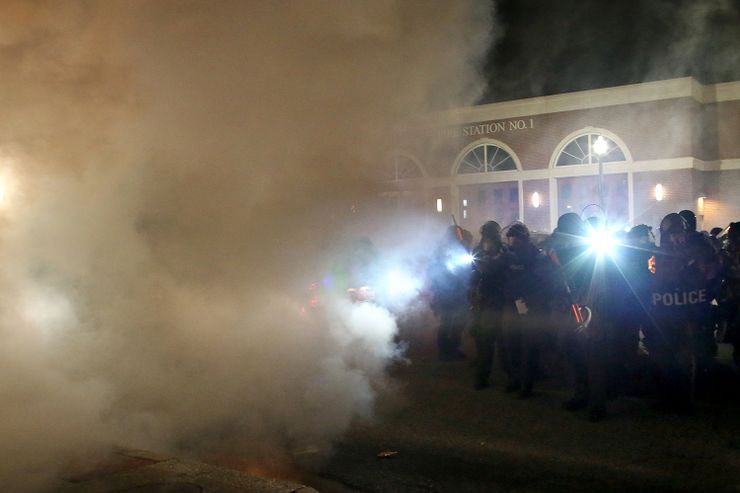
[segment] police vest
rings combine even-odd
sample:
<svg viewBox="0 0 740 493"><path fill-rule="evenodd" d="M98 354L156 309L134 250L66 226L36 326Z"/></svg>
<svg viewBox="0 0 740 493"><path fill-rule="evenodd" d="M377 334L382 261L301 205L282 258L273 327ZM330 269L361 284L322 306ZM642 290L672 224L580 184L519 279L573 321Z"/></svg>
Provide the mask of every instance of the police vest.
<svg viewBox="0 0 740 493"><path fill-rule="evenodd" d="M709 302L707 288L688 290L676 288L672 291L664 292L658 292L652 291L651 296L652 306L661 305L665 307L691 305L699 305Z"/></svg>
<svg viewBox="0 0 740 493"><path fill-rule="evenodd" d="M659 273L654 276L652 284L646 294L650 298L644 301L648 306L652 322L664 331L664 335L688 323L693 323L699 325L705 325L709 319L711 307L710 303L713 297L711 290L699 272L688 268L679 279L661 279Z"/></svg>

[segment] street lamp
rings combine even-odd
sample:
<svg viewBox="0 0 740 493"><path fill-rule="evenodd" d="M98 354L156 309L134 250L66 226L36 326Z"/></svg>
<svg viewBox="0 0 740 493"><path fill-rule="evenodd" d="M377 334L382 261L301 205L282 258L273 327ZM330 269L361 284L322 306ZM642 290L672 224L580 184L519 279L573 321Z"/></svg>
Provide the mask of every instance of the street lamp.
<svg viewBox="0 0 740 493"><path fill-rule="evenodd" d="M592 144L592 148L597 157L599 177L599 204L603 211L606 211L605 207L603 177L603 167L602 156L606 154L608 150L608 143L602 135L599 135Z"/></svg>

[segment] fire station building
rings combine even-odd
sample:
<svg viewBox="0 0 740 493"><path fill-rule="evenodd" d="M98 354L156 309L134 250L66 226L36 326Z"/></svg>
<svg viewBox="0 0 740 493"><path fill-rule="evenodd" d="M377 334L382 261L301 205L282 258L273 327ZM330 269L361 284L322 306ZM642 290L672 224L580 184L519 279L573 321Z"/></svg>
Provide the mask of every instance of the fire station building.
<svg viewBox="0 0 740 493"><path fill-rule="evenodd" d="M519 219L535 231L551 231L559 216L569 211L588 216L605 214L612 228L622 228L643 223L656 228L664 214L690 208L697 213L699 229L710 229L740 219L740 81L705 86L692 78L683 78L467 107L428 116L406 129L390 162L386 202L400 208L418 208L448 220L453 213L463 227L475 232L484 221L494 219L504 226Z"/></svg>

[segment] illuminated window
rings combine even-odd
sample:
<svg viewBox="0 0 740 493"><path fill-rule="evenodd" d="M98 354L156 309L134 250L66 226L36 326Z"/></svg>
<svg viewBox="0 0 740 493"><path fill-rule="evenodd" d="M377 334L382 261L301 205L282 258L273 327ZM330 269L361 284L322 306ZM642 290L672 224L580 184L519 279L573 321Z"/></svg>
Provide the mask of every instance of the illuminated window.
<svg viewBox="0 0 740 493"><path fill-rule="evenodd" d="M437 198L439 199L436 199L436 208L438 212L442 212L443 210L443 202L441 198Z"/></svg>
<svg viewBox="0 0 740 493"><path fill-rule="evenodd" d="M401 154L397 154L391 157L391 162L387 169L387 175L386 179L390 181L395 181L408 179L423 178L423 173L421 167L414 160L407 156Z"/></svg>
<svg viewBox="0 0 740 493"><path fill-rule="evenodd" d="M491 144L481 144L469 151L462 159L458 168L458 174L478 173L516 170L517 168L515 161L509 153L501 147Z"/></svg>
<svg viewBox="0 0 740 493"><path fill-rule="evenodd" d="M573 139L564 146L559 154L556 162L556 166L565 166L598 163L597 156L593 148L594 142L601 136L606 143L606 149L601 158L602 162L617 162L626 160L624 151L610 138L597 133L587 133L579 136Z"/></svg>

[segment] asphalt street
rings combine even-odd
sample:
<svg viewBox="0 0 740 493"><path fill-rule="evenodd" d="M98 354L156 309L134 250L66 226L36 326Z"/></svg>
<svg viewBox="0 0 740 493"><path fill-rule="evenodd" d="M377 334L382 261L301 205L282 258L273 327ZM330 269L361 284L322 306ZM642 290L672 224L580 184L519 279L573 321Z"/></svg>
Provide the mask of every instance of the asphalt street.
<svg viewBox="0 0 740 493"><path fill-rule="evenodd" d="M653 410L650 397L621 396L610 402L608 419L591 424L584 414L566 412L560 405L568 396L567 381L556 370L537 384L533 397L523 400L504 392L504 374L496 370L491 389L473 390L471 361L438 362L428 339L410 347L409 362L396 364L391 371L395 388L380 395L377 414L372 422L357 423L336 447L330 459L325 462L318 475L342 486L334 491L383 492L537 492L710 491L740 491L740 410L736 375L725 367L728 384L714 390L724 395L704 395L693 416L666 415ZM380 452L398 452L387 458L378 458ZM332 486L323 489L307 481L319 490L329 493ZM468 342L467 353L473 354Z"/></svg>
<svg viewBox="0 0 740 493"><path fill-rule="evenodd" d="M327 457L303 457L296 466L251 476L226 463L222 467L139 451L121 450L99 465L61 479L54 493L166 492L289 492L318 491L323 493L520 492L600 492L647 491L740 492L740 386L737 372L728 365L729 347L720 348L721 372L714 376L716 385L704 388L694 416L678 416L654 411L649 393L617 397L609 402L609 418L592 424L583 413L569 413L560 406L569 395L565 369L555 352L544 357L543 374L532 397L524 400L505 392L504 374L496 368L491 389L474 390L472 360L441 362L435 356L432 333L426 330L411 337L406 359L391 366L389 384L378 394L377 411L372 419L355 423ZM470 341L466 339L465 353L474 355Z"/></svg>

